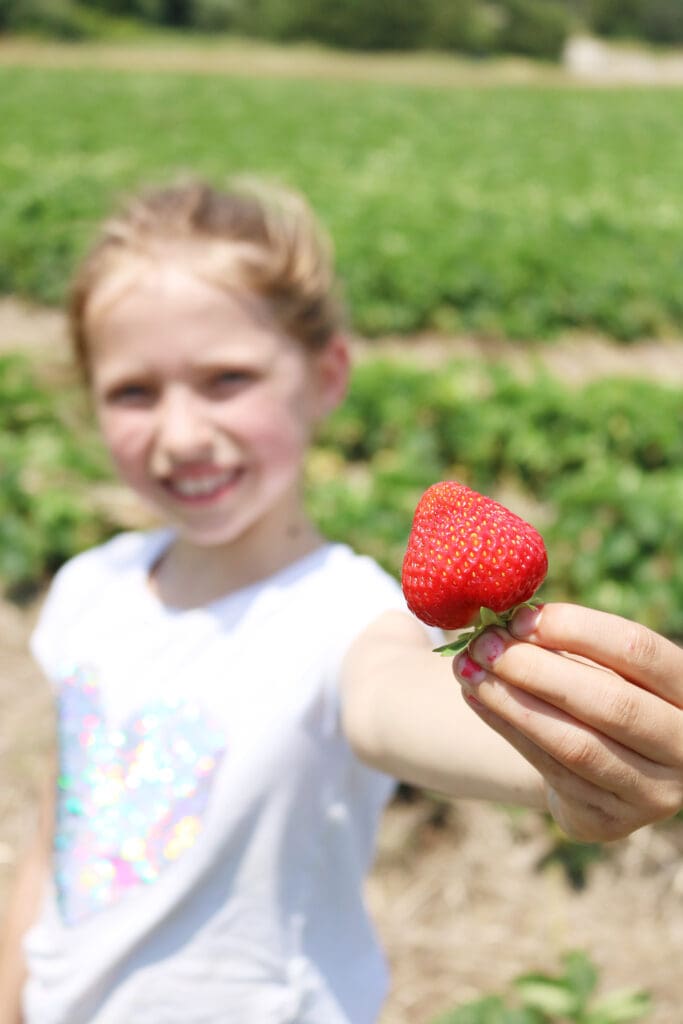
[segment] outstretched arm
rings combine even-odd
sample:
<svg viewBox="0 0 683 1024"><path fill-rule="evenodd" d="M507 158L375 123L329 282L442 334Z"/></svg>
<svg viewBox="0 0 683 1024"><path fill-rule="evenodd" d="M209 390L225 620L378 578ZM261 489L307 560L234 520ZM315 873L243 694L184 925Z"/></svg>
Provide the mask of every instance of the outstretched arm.
<svg viewBox="0 0 683 1024"><path fill-rule="evenodd" d="M558 822L574 839L603 841L621 838L643 825L672 816L683 807L683 650L652 631L617 616L568 604L551 604L534 613L525 607L513 619L508 630L490 629L473 644L470 654L455 660L455 671L480 718L506 739L547 779L549 807Z"/></svg>
<svg viewBox="0 0 683 1024"><path fill-rule="evenodd" d="M342 713L345 732L359 757L367 763L402 780L452 796L479 798L546 808L541 776L512 746L485 725L469 708L452 676L452 660L434 654L424 628L408 613L394 611L385 613L358 638L345 659L342 683Z"/></svg>

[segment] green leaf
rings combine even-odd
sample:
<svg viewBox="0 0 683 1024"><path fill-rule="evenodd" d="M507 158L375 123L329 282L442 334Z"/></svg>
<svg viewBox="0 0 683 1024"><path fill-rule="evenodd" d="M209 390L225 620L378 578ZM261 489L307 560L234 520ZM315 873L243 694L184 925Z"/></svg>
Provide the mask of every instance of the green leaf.
<svg viewBox="0 0 683 1024"><path fill-rule="evenodd" d="M598 1001L591 1010L586 1019L586 1024L626 1024L626 1022L641 1020L644 1014L648 1013L651 1008L651 997L646 991L624 990L611 993Z"/></svg>
<svg viewBox="0 0 683 1024"><path fill-rule="evenodd" d="M531 974L515 979L514 983L525 1006L535 1008L550 1016L571 1017L581 1009L581 1000L563 979L554 979L538 974Z"/></svg>
<svg viewBox="0 0 683 1024"><path fill-rule="evenodd" d="M473 640L477 634L475 630L470 630L462 634L452 641L446 644L433 649L433 653L438 653L444 656L453 657L466 649Z"/></svg>
<svg viewBox="0 0 683 1024"><path fill-rule="evenodd" d="M586 953L580 949L567 953L564 958L565 968L564 977L574 992L585 1002L596 987L598 976L596 968Z"/></svg>
<svg viewBox="0 0 683 1024"><path fill-rule="evenodd" d="M485 627L491 625L505 625L505 618L501 616L493 610L486 607L481 607L480 612L480 624Z"/></svg>
<svg viewBox="0 0 683 1024"><path fill-rule="evenodd" d="M506 1024L504 1017L506 1009L502 999L497 996L487 996L445 1013L434 1019L430 1024Z"/></svg>
<svg viewBox="0 0 683 1024"><path fill-rule="evenodd" d="M487 996L450 1011L432 1020L429 1024L545 1024L543 1020L536 1011L530 1008L509 1008L499 996Z"/></svg>

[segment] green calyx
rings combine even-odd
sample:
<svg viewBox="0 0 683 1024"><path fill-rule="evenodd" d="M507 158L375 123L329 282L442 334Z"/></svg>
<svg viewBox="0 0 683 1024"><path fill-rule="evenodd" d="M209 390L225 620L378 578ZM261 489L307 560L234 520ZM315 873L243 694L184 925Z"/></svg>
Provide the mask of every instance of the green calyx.
<svg viewBox="0 0 683 1024"><path fill-rule="evenodd" d="M486 607L480 607L479 621L471 628L458 635L455 639L444 645L435 648L433 652L445 656L452 657L467 650L478 636L491 626L498 626L506 628L513 615L521 608L526 607L536 609L537 605L530 602L524 602L513 607L502 613L498 613Z"/></svg>

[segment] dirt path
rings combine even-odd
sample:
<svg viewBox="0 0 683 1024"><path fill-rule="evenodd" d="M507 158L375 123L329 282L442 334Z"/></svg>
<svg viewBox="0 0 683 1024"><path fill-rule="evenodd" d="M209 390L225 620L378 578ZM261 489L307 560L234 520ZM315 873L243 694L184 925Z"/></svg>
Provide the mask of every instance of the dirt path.
<svg viewBox="0 0 683 1024"><path fill-rule="evenodd" d="M505 84L620 86L626 84L654 86L678 86L683 84L683 51L656 51L636 46L618 45L582 35L569 41L562 64L554 65L516 57L502 57L481 61L440 53L345 53L307 44L278 46L261 42L226 38L184 39L180 36L125 42L93 42L63 43L26 38L0 37L0 66L39 66L47 68L90 68L130 71L241 75L265 77L396 83L440 88Z"/></svg>
<svg viewBox="0 0 683 1024"><path fill-rule="evenodd" d="M380 82L447 88L473 84L566 82L571 79L562 68L543 65L525 59L507 58L486 62L470 61L436 53L374 54L336 52L309 45L276 46L243 40L185 41L181 39L131 42L126 44L85 42L72 44L0 37L0 66L38 66L48 68L71 68L94 67L108 70L210 74L345 81Z"/></svg>
<svg viewBox="0 0 683 1024"><path fill-rule="evenodd" d="M683 339L647 340L629 344L620 344L601 337L586 336L568 337L531 346L465 336L445 337L427 333L409 338L387 337L370 340L357 338L354 343L354 357L359 360L381 355L396 360L404 359L413 361L417 358L425 365L437 368L449 359L480 359L486 362L506 363L522 374L542 367L567 382L579 385L590 379L601 376L637 376L667 383L683 382ZM68 362L68 345L65 319L60 310L32 305L10 297L0 298L0 352L26 351L44 363L64 364Z"/></svg>

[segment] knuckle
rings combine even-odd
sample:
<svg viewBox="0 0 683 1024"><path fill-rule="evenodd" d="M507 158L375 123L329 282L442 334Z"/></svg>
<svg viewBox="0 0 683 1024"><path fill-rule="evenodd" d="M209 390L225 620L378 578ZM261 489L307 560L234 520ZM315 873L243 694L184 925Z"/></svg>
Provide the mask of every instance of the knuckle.
<svg viewBox="0 0 683 1024"><path fill-rule="evenodd" d="M636 828L640 827L642 823L637 820L621 819L605 815L596 823L593 835L593 839L588 841L599 842L615 842L629 836Z"/></svg>
<svg viewBox="0 0 683 1024"><path fill-rule="evenodd" d="M631 622L628 627L628 633L626 639L626 646L631 664L637 669L644 671L650 670L656 663L659 657L659 645L656 635L645 627Z"/></svg>
<svg viewBox="0 0 683 1024"><path fill-rule="evenodd" d="M555 820L570 838L576 841L584 843L609 842L622 838L630 832L633 827L626 814L616 815L599 806L592 804L579 806L565 806L557 809L561 812L555 815Z"/></svg>
<svg viewBox="0 0 683 1024"><path fill-rule="evenodd" d="M659 785L651 796L649 804L654 820L664 820L672 817L680 811L683 806L683 780L670 781Z"/></svg>
<svg viewBox="0 0 683 1024"><path fill-rule="evenodd" d="M624 838L646 823L642 810L618 799L611 801L609 805L591 807L591 818L594 831L594 841L605 842L612 842Z"/></svg>
<svg viewBox="0 0 683 1024"><path fill-rule="evenodd" d="M640 725L641 711L638 696L623 688L615 686L604 699L602 710L602 723L616 728L627 735L635 735Z"/></svg>
<svg viewBox="0 0 683 1024"><path fill-rule="evenodd" d="M555 753L558 760L571 769L586 771L591 769L595 762L598 751L597 746L593 738L589 733L578 730L572 730L565 733L559 741Z"/></svg>

